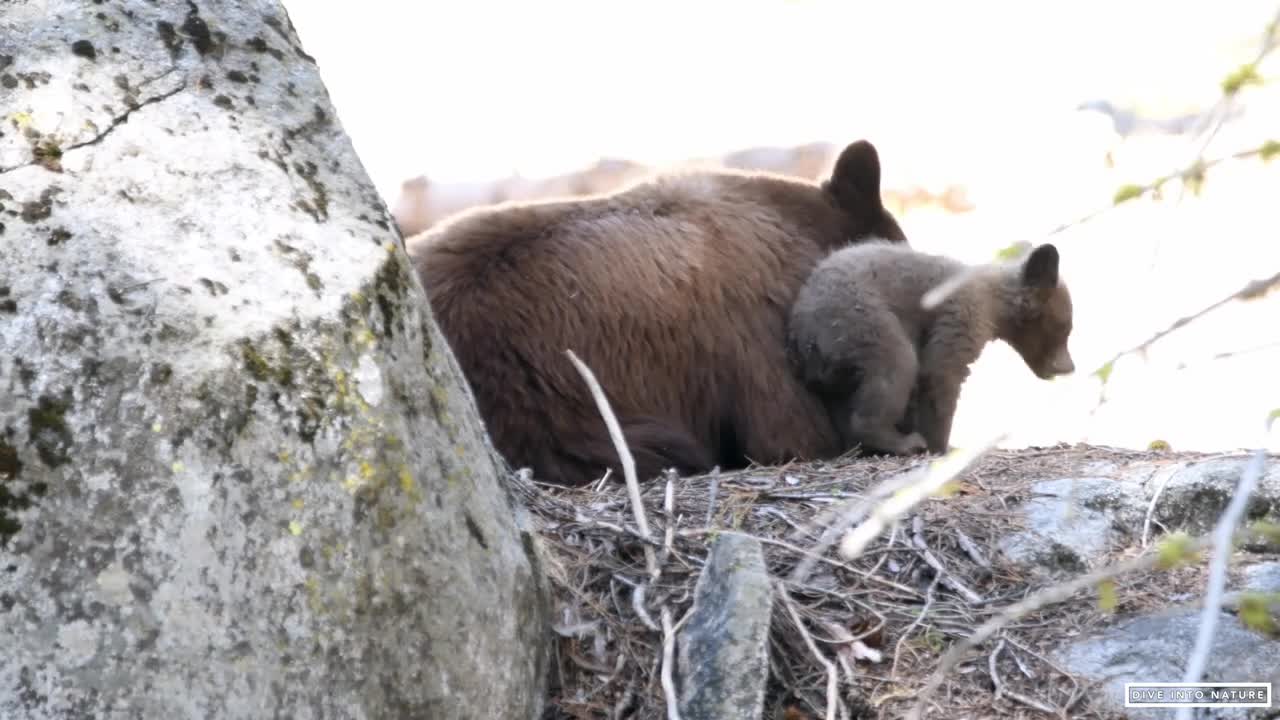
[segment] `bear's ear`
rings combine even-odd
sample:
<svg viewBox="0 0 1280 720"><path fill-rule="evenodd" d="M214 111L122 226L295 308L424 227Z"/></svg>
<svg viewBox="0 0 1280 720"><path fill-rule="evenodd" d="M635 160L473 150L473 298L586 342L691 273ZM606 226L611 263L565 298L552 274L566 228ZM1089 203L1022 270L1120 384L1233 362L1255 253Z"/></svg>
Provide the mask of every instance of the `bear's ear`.
<svg viewBox="0 0 1280 720"><path fill-rule="evenodd" d="M839 156L830 177L823 185L824 189L834 197L840 207L854 215L883 209L880 193L881 169L877 151L871 143L865 140L859 140L847 146Z"/></svg>
<svg viewBox="0 0 1280 720"><path fill-rule="evenodd" d="M1055 246L1051 244L1042 244L1034 249L1024 262L1021 273L1023 284L1029 287L1045 289L1056 287L1058 283L1059 269L1059 254Z"/></svg>

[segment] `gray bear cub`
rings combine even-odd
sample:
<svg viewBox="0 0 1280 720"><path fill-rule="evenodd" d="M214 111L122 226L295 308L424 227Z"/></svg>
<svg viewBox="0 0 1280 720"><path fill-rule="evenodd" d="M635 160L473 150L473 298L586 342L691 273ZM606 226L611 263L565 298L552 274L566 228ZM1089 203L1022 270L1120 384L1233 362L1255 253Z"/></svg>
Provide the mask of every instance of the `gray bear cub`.
<svg viewBox="0 0 1280 720"><path fill-rule="evenodd" d="M1067 344L1072 327L1072 306L1069 291L1059 278L1059 253L1051 243L1038 246L1021 263L972 267L953 259L924 253L899 244L872 242L842 248L827 256L813 271L797 295L789 320L786 351L799 378L824 400L847 450L858 444L865 452L907 455L921 452L946 453L961 386L986 343L998 339L1009 343L1038 377L1046 379L1075 371ZM923 309L922 298L930 290L959 273L974 270L973 276L933 309Z"/></svg>

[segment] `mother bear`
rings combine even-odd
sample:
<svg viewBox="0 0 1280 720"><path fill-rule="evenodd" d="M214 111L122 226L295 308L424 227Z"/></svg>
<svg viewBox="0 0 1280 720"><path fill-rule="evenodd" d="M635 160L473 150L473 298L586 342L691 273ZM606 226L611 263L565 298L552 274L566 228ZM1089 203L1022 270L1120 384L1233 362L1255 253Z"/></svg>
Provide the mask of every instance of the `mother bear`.
<svg viewBox="0 0 1280 720"><path fill-rule="evenodd" d="M857 141L843 149L830 176L820 184L761 173L707 170L658 175L610 194L577 199L506 204L465 211L407 242L438 324L461 366L496 449L515 467L528 466L541 481L574 485L588 483L621 464L591 395L564 351L571 348L596 374L618 418L642 480L673 466L685 474L705 472L715 464L728 468L828 457L843 450L822 401L804 388L787 362L784 325L795 296L816 263L835 248L870 237L907 242L897 222L881 203L879 155L869 142Z"/></svg>

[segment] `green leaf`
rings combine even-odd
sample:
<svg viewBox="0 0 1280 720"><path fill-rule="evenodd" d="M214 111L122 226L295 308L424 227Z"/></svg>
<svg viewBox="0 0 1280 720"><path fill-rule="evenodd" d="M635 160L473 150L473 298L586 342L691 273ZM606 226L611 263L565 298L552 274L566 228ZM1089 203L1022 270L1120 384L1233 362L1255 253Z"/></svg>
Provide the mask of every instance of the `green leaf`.
<svg viewBox="0 0 1280 720"><path fill-rule="evenodd" d="M930 496L941 499L949 498L957 494L962 487L962 483L955 478L944 483L935 490Z"/></svg>
<svg viewBox="0 0 1280 720"><path fill-rule="evenodd" d="M1239 608L1239 617L1243 624L1256 631L1271 636L1278 631L1276 619L1272 612L1273 605L1280 611L1280 594L1269 594L1258 592L1245 592L1240 595Z"/></svg>
<svg viewBox="0 0 1280 720"><path fill-rule="evenodd" d="M1203 162L1198 162L1191 167L1182 174L1182 182L1196 197L1200 196L1205 179L1205 167Z"/></svg>
<svg viewBox="0 0 1280 720"><path fill-rule="evenodd" d="M1146 192L1146 188L1133 184L1127 184L1118 188L1113 198L1113 204L1118 205L1123 203L1140 197Z"/></svg>
<svg viewBox="0 0 1280 720"><path fill-rule="evenodd" d="M1114 613L1118 605L1118 600L1114 580L1108 579L1102 581L1098 586L1099 600L1098 598L1099 609L1106 613Z"/></svg>
<svg viewBox="0 0 1280 720"><path fill-rule="evenodd" d="M1114 359L1106 363L1093 372L1092 375L1097 376L1104 385L1108 382L1109 378L1112 373L1114 365Z"/></svg>
<svg viewBox="0 0 1280 720"><path fill-rule="evenodd" d="M1257 521L1250 526L1249 530L1256 538L1260 538L1264 543L1280 548L1280 523L1276 523L1264 521Z"/></svg>
<svg viewBox="0 0 1280 720"><path fill-rule="evenodd" d="M1030 247L1030 243L1023 241L1019 241L997 251L994 258L998 262L1015 261Z"/></svg>
<svg viewBox="0 0 1280 720"><path fill-rule="evenodd" d="M1222 80L1221 86L1224 94L1228 96L1234 95L1247 85L1262 85L1262 78L1253 62L1242 66Z"/></svg>
<svg viewBox="0 0 1280 720"><path fill-rule="evenodd" d="M1196 558L1191 537L1184 532L1179 532L1167 536L1158 546L1158 555L1157 569L1170 569L1186 563Z"/></svg>
<svg viewBox="0 0 1280 720"><path fill-rule="evenodd" d="M1273 158L1280 154L1280 141L1274 140L1267 140L1259 149L1259 155L1264 162L1268 162Z"/></svg>

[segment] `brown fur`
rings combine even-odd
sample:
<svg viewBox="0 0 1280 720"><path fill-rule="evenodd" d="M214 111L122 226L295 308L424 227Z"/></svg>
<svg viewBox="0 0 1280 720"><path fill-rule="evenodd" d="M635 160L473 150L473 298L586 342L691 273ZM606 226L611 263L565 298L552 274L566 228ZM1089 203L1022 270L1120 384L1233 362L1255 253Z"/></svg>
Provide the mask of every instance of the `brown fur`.
<svg viewBox="0 0 1280 720"><path fill-rule="evenodd" d="M923 294L967 267L954 259L917 252L903 245L869 242L837 251L821 262L798 294L788 328L788 352L802 382L824 398L847 449L856 444L869 451L896 454L947 451L959 391L985 344L998 338L1009 343L1038 377L1046 379L1075 370L1066 342L1073 326L1070 293L1058 276L1058 250L1048 243L1037 248L1018 266L984 268L937 307L926 312L921 305Z"/></svg>
<svg viewBox="0 0 1280 720"><path fill-rule="evenodd" d="M686 473L741 466L749 459L763 463L830 455L840 443L820 400L805 390L787 365L784 346L786 317L799 287L820 258L837 247L873 235L906 241L896 221L883 208L879 194L879 159L869 142L850 144L823 185L763 174L703 171L651 178L615 193L574 200L514 204L468 211L409 242L437 321L470 383L495 446L514 466L530 466L544 480L569 484L588 483L618 463L600 414L564 351L572 348L598 377L621 424L643 479L672 466Z"/></svg>

